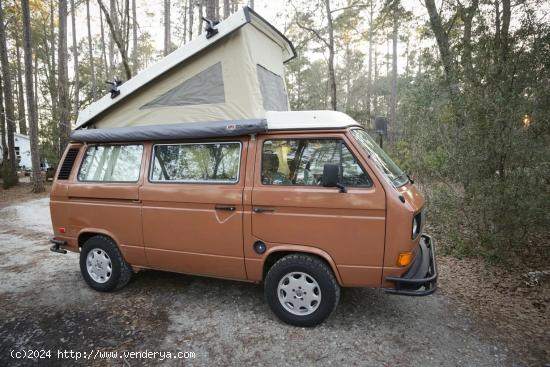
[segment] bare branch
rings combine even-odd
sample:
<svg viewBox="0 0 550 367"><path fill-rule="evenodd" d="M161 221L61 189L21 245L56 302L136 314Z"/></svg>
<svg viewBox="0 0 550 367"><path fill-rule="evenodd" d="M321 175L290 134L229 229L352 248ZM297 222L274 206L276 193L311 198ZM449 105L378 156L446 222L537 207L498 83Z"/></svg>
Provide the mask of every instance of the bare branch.
<svg viewBox="0 0 550 367"><path fill-rule="evenodd" d="M98 0L98 3L105 16L106 22L107 22L111 32L114 40L120 52L127 79L131 79L132 75L131 69L129 65L128 60L126 53L125 48L120 39L117 31L116 31L111 19L109 13L103 3L102 0Z"/></svg>

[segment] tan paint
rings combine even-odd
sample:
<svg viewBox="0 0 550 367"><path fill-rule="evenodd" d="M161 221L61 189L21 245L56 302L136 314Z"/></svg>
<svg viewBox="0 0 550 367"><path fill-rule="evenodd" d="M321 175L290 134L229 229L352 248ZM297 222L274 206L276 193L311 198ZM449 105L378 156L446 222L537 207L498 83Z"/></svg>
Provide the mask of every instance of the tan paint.
<svg viewBox="0 0 550 367"><path fill-rule="evenodd" d="M70 145L80 149L69 180L56 180L52 188L51 201L52 222L56 238L66 240L68 250L79 251L78 237L83 233L100 233L111 237L119 246L126 260L136 269L147 268L256 282L262 282L265 258L276 252L306 252L323 258L331 267L339 283L344 286L389 287L393 285L383 281L385 276L402 274L407 269L396 266L397 255L403 251L415 251L419 239L411 239L412 217L424 206L424 200L414 186L409 184L396 190L382 175L346 130L272 132L258 136L219 140L222 141L239 141L242 145L239 182L235 184L191 184L150 182L148 178L153 143L145 142L140 178L137 183L80 183L76 177L86 146L79 144ZM277 138L341 138L374 182L372 188L348 188L348 193L341 193L335 188L296 186L269 186L261 184L261 151L264 140ZM266 253L259 255L253 249L253 244L260 239L268 245ZM272 208L275 212L255 214L254 207ZM230 212L215 209L217 205L231 206L236 209ZM60 227L66 227L67 233L62 235L56 231ZM399 200L401 194L405 199L405 204Z"/></svg>

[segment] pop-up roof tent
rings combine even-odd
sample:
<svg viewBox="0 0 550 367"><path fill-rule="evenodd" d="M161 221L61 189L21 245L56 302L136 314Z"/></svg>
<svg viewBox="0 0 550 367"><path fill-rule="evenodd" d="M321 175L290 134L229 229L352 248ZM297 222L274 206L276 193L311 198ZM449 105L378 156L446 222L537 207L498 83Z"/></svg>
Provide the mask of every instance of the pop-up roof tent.
<svg viewBox="0 0 550 367"><path fill-rule="evenodd" d="M288 101L284 81L284 63L295 57L294 47L287 38L251 9L245 7L214 27L218 32L212 35L206 32L153 65L120 86L118 96L106 95L80 113L74 135L84 134L83 127L103 129L149 125L145 130L152 131L152 125L197 125L201 122L255 120L264 118L267 111L288 111ZM123 131L128 129L114 129Z"/></svg>

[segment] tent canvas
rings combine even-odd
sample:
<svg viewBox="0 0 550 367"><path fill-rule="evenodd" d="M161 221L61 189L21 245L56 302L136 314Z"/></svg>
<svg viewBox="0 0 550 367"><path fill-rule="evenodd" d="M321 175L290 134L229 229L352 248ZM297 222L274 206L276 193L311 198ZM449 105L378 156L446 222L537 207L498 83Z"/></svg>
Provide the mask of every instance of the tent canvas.
<svg viewBox="0 0 550 367"><path fill-rule="evenodd" d="M206 32L153 65L119 87L120 94L114 98L107 94L80 113L77 123L77 129L86 127L105 128L192 123L208 121L220 121L254 119L263 119L268 110L287 111L289 106L284 81L284 63L296 56L292 44L279 32L250 8L245 7L217 25L218 33L210 38L206 37Z"/></svg>

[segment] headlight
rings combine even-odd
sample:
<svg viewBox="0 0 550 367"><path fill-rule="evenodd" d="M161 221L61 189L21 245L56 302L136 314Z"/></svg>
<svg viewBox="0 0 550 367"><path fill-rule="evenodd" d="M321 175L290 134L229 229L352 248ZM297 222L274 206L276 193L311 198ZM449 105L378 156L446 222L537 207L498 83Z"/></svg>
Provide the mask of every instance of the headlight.
<svg viewBox="0 0 550 367"><path fill-rule="evenodd" d="M412 238L413 240L417 238L420 233L421 229L421 213L418 213L418 214L414 216L412 223Z"/></svg>

